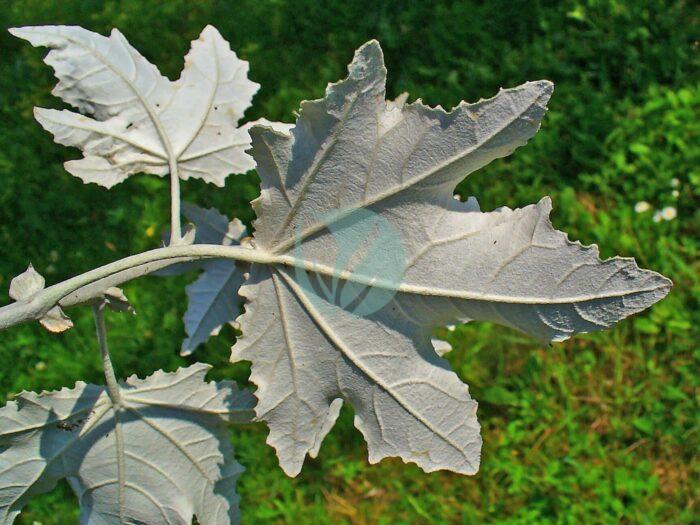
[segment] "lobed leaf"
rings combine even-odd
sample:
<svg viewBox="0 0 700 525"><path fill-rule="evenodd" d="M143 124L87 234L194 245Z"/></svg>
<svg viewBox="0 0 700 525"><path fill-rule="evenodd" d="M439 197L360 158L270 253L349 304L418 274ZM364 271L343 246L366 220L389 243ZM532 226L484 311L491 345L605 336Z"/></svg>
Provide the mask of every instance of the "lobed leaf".
<svg viewBox="0 0 700 525"><path fill-rule="evenodd" d="M212 335L216 335L223 325L233 323L240 313L238 291L244 279L239 263L229 259L208 259L208 260L180 263L156 272L160 276L177 275L199 269L204 270L193 283L187 286L188 308L183 318L188 337L182 342L181 355L190 355ZM215 208L203 209L191 203L183 203L182 208L183 214L195 227L194 244L238 245L245 236L248 230L239 219L230 220Z"/></svg>
<svg viewBox="0 0 700 525"><path fill-rule="evenodd" d="M433 346L430 335L435 327L473 320L486 320L510 326L544 341L564 339L576 333L603 329L663 298L670 288L670 281L656 273L639 269L632 259L599 260L597 249L574 244L550 225L550 199L522 209L481 212L474 198L465 203L453 198L454 188L466 175L516 150L537 132L553 87L549 81L529 82L473 104L462 103L450 112L416 103L406 105L404 96L390 103L385 100L386 72L379 43L372 41L358 49L345 80L329 86L324 99L303 102L297 124L288 135L260 127L252 128L252 151L261 179L261 196L252 203L256 212L255 247L280 262L251 265L250 277L239 292L247 300L246 311L239 319L243 335L233 347L232 360L252 360L251 380L258 385L256 415L270 426L269 443L276 448L283 470L296 476L307 454L314 455L337 418L343 399L355 408L355 423L368 441L370 462L392 455L416 463L426 471L445 469L472 475L479 468L481 441L474 403L467 388L438 354L448 350L442 345Z"/></svg>
<svg viewBox="0 0 700 525"><path fill-rule="evenodd" d="M54 68L59 81L53 93L85 115L66 110L35 108L35 116L41 125L54 136L57 143L80 148L85 158L66 162L67 171L86 182L93 182L108 188L139 172L164 176L176 165L181 179L198 178L222 187L228 174L246 172L255 166L245 151L250 145L248 126L236 127L260 85L247 79L248 63L239 59L214 27L206 26L185 58L185 67L179 79L173 82L165 77L135 49L116 28L108 38L75 26L39 26L9 29L13 35L28 40L33 46L47 46L51 49L44 61Z"/></svg>
<svg viewBox="0 0 700 525"><path fill-rule="evenodd" d="M249 392L237 390L232 382L206 383L204 377L210 367L202 363L171 373L158 372L143 380L133 376L120 386L122 404L114 406L103 386L77 383L75 388L40 394L24 393L0 410L0 524L11 524L32 496L52 490L58 480L66 478L79 500L82 524L130 523L167 524L192 522L193 516L201 523L221 524L238 523L239 515L235 483L243 469L234 459L226 427L227 423L248 421L252 415L253 397Z"/></svg>
<svg viewBox="0 0 700 525"><path fill-rule="evenodd" d="M202 266L204 271L194 282L186 287L186 291L188 298L188 307L184 317L185 328L188 336L182 343L181 355L190 355L201 344L207 341L211 335L216 335L224 324L233 323L240 314L238 291L244 280L243 274L239 269L234 261L221 259L206 261Z"/></svg>

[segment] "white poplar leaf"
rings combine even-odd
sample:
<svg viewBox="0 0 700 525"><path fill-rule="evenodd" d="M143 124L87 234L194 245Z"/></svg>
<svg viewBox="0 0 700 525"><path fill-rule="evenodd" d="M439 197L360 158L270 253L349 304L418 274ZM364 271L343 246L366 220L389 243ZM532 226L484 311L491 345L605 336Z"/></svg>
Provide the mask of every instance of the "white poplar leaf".
<svg viewBox="0 0 700 525"><path fill-rule="evenodd" d="M229 173L243 173L254 168L254 162L245 151L250 145L248 126L236 127L260 85L247 79L248 63L239 59L214 27L206 26L185 58L185 67L177 82L167 79L133 47L116 28L108 38L76 26L35 26L9 29L13 35L28 40L33 46L47 46L51 49L44 61L54 68L59 81L53 93L83 113L36 108L35 117L59 144L81 148L84 159L70 161L65 164L67 170L87 183L93 182L108 188L139 172L164 176L176 164L181 179L198 178L222 187Z"/></svg>
<svg viewBox="0 0 700 525"><path fill-rule="evenodd" d="M352 405L356 424L368 442L370 462L396 455L429 471L444 469L472 475L479 467L481 442L475 400L430 343L434 328L468 320L487 320L513 327L544 341L565 339L575 333L603 329L663 298L672 284L657 273L639 269L632 259L599 260L597 248L573 243L550 225L550 199L518 210L502 209L481 213L474 198L463 203L453 198L455 187L465 176L524 144L537 132L553 87L549 81L529 82L473 104L462 103L450 112L416 103L385 102L385 70L380 45L374 40L358 49L345 80L329 86L324 99L303 102L296 125L289 135L258 127L252 128L252 151L261 180L261 196L253 202L257 216L254 246L272 260L271 264L252 263L248 280L239 292L247 300L245 313L238 319L243 335L233 348L232 360L252 360L251 380L257 385L257 417L270 427L268 441L277 451L282 468L291 476L300 472L306 454L315 454L338 414L343 399Z"/></svg>
<svg viewBox="0 0 700 525"><path fill-rule="evenodd" d="M211 336L216 335L224 324L233 323L240 313L238 290L244 280L244 275L235 261L228 259L208 259L208 260L180 263L160 271L156 274L163 276L175 275L198 269L204 270L195 281L186 287L188 299L188 307L184 317L185 328L188 336L183 342L181 348L181 355L190 355L201 344L207 341ZM184 216L195 226L196 233L194 242L198 244L218 244L226 246L237 245L247 233L245 225L238 219L230 220L215 208L203 209L191 203L183 203L182 208Z"/></svg>
<svg viewBox="0 0 700 525"><path fill-rule="evenodd" d="M233 323L240 313L238 291L244 280L243 273L236 262L229 259L211 259L196 263L203 271L195 281L186 287L188 299L188 307L183 319L188 337L183 341L180 354L184 356L192 354L199 345L207 341L209 337L217 335L224 324ZM227 217L214 208L205 210L189 203L183 203L183 214L195 225L197 233L195 243L208 244L237 245L248 232L245 226L237 217L230 221Z"/></svg>
<svg viewBox="0 0 700 525"><path fill-rule="evenodd" d="M188 308L184 316L184 323L188 337L182 342L181 355L189 355L201 344L207 341L212 334L217 334L222 326L227 323L232 323L240 314L238 291L244 280L243 275L234 261L223 259L207 261L202 265L204 270L194 282L186 287L186 291L188 298Z"/></svg>
<svg viewBox="0 0 700 525"><path fill-rule="evenodd" d="M78 382L74 388L38 394L26 392L0 410L0 524L11 524L32 496L50 491L60 479L67 479L78 499L81 510L80 524L142 523L151 525L191 523L193 517L205 524L231 524L239 521L238 498L235 492L236 479L243 469L234 459L226 425L231 422L249 422L254 400L250 392L237 390L231 382L204 382L209 365L196 364L172 373L158 372L143 380L133 376L119 386L123 404L118 407L112 404L105 387Z"/></svg>

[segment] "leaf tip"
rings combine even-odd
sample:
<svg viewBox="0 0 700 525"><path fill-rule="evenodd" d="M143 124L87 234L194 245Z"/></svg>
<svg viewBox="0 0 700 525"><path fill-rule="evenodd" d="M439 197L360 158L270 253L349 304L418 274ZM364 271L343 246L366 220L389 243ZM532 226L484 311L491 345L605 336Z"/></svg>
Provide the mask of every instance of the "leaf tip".
<svg viewBox="0 0 700 525"><path fill-rule="evenodd" d="M125 36L119 29L115 27L110 32L110 38L113 38L121 40L125 42L129 45L127 40Z"/></svg>
<svg viewBox="0 0 700 525"><path fill-rule="evenodd" d="M547 214L548 214L552 211L553 207L553 202L550 196L545 196L540 199L540 200L537 205L538 208Z"/></svg>
<svg viewBox="0 0 700 525"><path fill-rule="evenodd" d="M554 89L554 82L547 80L539 80L537 81L528 82L527 85L533 89L537 94L538 101L544 107L551 97L553 93Z"/></svg>
<svg viewBox="0 0 700 525"><path fill-rule="evenodd" d="M8 28L8 32L15 37L25 40L30 41L32 31L36 28L33 26L21 26L19 27L14 27Z"/></svg>
<svg viewBox="0 0 700 525"><path fill-rule="evenodd" d="M293 478L297 477L300 473L302 469L303 465L303 459L299 461L293 458L291 459L287 458L285 459L281 456L279 451L275 448L276 449L280 467L287 476ZM268 444L274 447L274 445L268 441Z"/></svg>
<svg viewBox="0 0 700 525"><path fill-rule="evenodd" d="M366 49L370 49L374 52L377 52L381 53L382 51L380 42L378 40L373 38L366 42L361 46L358 49L358 54Z"/></svg>
<svg viewBox="0 0 700 525"><path fill-rule="evenodd" d="M201 37L210 36L223 40L223 38L219 30L214 26L210 24L207 24L203 29L200 34L200 39Z"/></svg>
<svg viewBox="0 0 700 525"><path fill-rule="evenodd" d="M190 338L186 338L182 343L179 355L182 357L186 357L192 355L197 346L193 347L192 347Z"/></svg>
<svg viewBox="0 0 700 525"><path fill-rule="evenodd" d="M360 46L356 51L353 60L349 67L349 71L352 77L354 72L358 70L363 73L368 69L372 69L376 68L381 69L385 72L383 51L378 40L373 39Z"/></svg>

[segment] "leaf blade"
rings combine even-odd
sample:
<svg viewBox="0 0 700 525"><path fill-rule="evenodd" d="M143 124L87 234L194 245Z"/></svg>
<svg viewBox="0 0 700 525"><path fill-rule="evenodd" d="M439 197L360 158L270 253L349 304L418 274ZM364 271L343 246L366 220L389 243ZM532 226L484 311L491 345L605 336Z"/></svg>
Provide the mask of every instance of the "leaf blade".
<svg viewBox="0 0 700 525"><path fill-rule="evenodd" d="M247 78L248 62L239 59L215 28L208 25L191 45L181 77L172 83L131 46L123 35L115 28L108 38L76 26L38 26L9 29L13 35L28 40L32 45L52 48L44 60L54 69L59 82L52 93L75 107L84 115L94 115L92 119L73 112L37 109L36 116L42 126L54 135L56 142L81 149L85 158L65 163L66 170L87 183L96 183L108 188L139 172L164 176L176 165L181 179L198 178L222 187L228 174L247 172L255 166L246 150L251 143L247 126L236 126L260 86Z"/></svg>
<svg viewBox="0 0 700 525"><path fill-rule="evenodd" d="M121 385L124 407L122 411L115 411L103 387L78 383L75 388L52 393L23 394L19 403L11 403L1 409L0 468L0 523L10 523L30 496L50 490L58 479L67 478L79 497L83 523L97 523L120 515L123 520L149 523L189 522L194 515L202 523L230 523L238 521L237 498L233 490L236 478L243 469L233 460L225 424L231 421L248 421L252 413L252 397L249 393L237 391L230 382L207 383L203 380L209 366L197 364L170 374L159 372L143 380L132 377ZM122 428L124 477L118 477L118 449L114 440L117 417ZM32 470L28 471L20 466L29 454ZM125 497L119 498L120 490L125 491Z"/></svg>
<svg viewBox="0 0 700 525"><path fill-rule="evenodd" d="M549 81L530 82L474 104L463 103L450 112L416 103L385 102L385 70L379 45L373 41L357 50L346 79L328 87L325 99L302 103L302 111L290 135L253 127L252 149L261 179L261 196L252 203L257 215L254 246L280 261L267 267L254 263L240 293L246 300L246 312L238 319L243 333L232 350L231 359L252 361L251 380L258 386L256 416L269 424L268 442L276 449L282 467L290 476L298 474L306 454L315 454L336 417L340 398L350 403L356 412L356 424L368 441L370 462L392 455L416 463L427 471L445 469L473 475L478 468L481 442L475 404L464 386L437 353L446 349L430 342L434 327L472 320L488 320L514 327L541 339L562 340L573 333L605 328L664 297L671 282L624 259L600 261L596 250L572 243L549 223L549 200L520 210L501 209L482 214L474 198L465 203L453 198L454 187L466 175L524 144L538 129L553 87ZM590 273L576 273L589 265Z"/></svg>
<svg viewBox="0 0 700 525"><path fill-rule="evenodd" d="M240 309L238 305L238 291L244 279L235 262L226 260L214 260L206 262L203 266L204 271L194 282L186 287L186 291L188 298L188 308L184 316L185 328L188 336L183 342L181 348L181 355L190 355L201 344L207 341L212 333L227 323L232 323L240 313Z"/></svg>

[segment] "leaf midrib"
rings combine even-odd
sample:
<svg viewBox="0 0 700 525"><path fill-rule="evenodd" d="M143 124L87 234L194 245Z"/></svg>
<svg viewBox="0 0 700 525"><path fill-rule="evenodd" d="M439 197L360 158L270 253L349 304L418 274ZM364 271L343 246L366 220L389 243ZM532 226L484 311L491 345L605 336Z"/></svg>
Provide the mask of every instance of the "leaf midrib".
<svg viewBox="0 0 700 525"><path fill-rule="evenodd" d="M448 436L442 432L423 416L415 411L405 399L371 370L362 361L335 333L315 308L304 292L294 280L287 276L285 272L278 272L291 290L319 329L333 345L343 355L375 384L383 390L416 420L450 446L460 453L469 466L475 471L477 470L465 451Z"/></svg>
<svg viewBox="0 0 700 525"><path fill-rule="evenodd" d="M214 40L211 46L214 50L213 54L215 65L215 79L212 83L212 88L208 98L208 102L205 109L200 117L199 123L195 128L188 140L183 143L183 146L177 154L178 161L183 154L184 154L201 131L207 119L215 99L218 88L220 77L220 63L216 43ZM191 61L191 66L200 70L203 78L207 78L198 66L195 61ZM199 158L200 155L196 155L191 158ZM185 160L192 160L190 159L182 159Z"/></svg>
<svg viewBox="0 0 700 525"><path fill-rule="evenodd" d="M290 256L278 256L272 258L272 265L278 264L363 285L397 292L420 295L479 301L515 304L531 304L538 305L582 303L596 300L627 296L638 293L647 293L669 288L666 283L646 288L641 288L634 290L611 291L607 293L560 297L534 296L521 296L456 290L399 283L359 274L345 270L341 271L326 265Z"/></svg>

